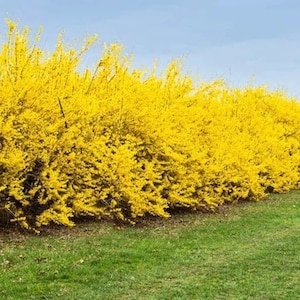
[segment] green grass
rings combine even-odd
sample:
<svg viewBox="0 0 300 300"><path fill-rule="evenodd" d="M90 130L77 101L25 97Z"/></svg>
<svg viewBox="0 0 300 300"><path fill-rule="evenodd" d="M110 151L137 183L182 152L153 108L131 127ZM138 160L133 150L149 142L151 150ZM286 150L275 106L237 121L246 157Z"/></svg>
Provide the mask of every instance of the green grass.
<svg viewBox="0 0 300 300"><path fill-rule="evenodd" d="M148 221L147 226L119 229L109 224L82 224L72 229L54 229L46 235L36 236L23 235L12 232L0 235L0 299L105 299L156 299L277 299L300 299L300 191L294 191L287 194L271 196L269 200L259 203L246 203L222 208L217 214L185 214L175 216L169 220Z"/></svg>

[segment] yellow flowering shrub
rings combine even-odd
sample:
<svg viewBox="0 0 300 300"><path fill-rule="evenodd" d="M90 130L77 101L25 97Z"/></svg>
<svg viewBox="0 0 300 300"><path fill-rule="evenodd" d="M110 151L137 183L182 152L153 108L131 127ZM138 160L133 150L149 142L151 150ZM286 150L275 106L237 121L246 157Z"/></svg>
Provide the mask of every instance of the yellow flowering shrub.
<svg viewBox="0 0 300 300"><path fill-rule="evenodd" d="M131 58L122 54L122 46L114 44L105 46L101 57L93 70L78 71L78 65L82 56L94 42L95 36L87 39L80 50L67 46L59 35L55 51L48 53L39 48L40 32L34 43L30 44L27 27L21 31L15 23L8 21L7 41L1 47L0 56L0 210L8 213L11 221L17 222L25 228L37 228L53 223L74 227L75 220L88 216L96 219L107 218L129 222L133 222L148 215L167 217L176 209L181 208L212 210L226 202L237 202L243 200L263 200L269 192L283 192L300 187L300 106L298 102L279 92L271 92L262 87L230 88L221 80L195 85L191 77L182 74L180 62L174 60L160 77L154 69L148 72L131 68Z"/></svg>

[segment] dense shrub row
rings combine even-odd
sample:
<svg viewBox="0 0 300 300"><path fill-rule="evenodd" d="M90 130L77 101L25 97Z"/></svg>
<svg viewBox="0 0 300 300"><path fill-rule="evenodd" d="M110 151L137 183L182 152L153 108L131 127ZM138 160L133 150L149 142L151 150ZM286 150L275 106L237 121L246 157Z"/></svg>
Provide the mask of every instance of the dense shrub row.
<svg viewBox="0 0 300 300"><path fill-rule="evenodd" d="M225 202L236 202L242 200L261 200L270 192L284 192L300 186L300 103L278 92L271 92L262 87L234 89L227 86L221 81L202 83L196 86L189 76L184 76L177 61L172 62L162 75L158 76L155 71L132 70L129 58L121 54L122 47L114 44L106 47L94 70L87 69L83 73L77 70L81 57L93 42L93 38L87 40L79 51L65 45L62 36L58 38L56 49L51 53L44 52L38 45L39 34L33 44L29 42L28 29L20 30L12 21L7 21L8 28L7 41L1 46L0 59L0 211L8 213L10 221L16 221L25 228L36 228L53 223L74 226L74 219L86 216L97 218L111 218L131 222L148 214L167 218L173 210L181 207L212 210Z"/></svg>

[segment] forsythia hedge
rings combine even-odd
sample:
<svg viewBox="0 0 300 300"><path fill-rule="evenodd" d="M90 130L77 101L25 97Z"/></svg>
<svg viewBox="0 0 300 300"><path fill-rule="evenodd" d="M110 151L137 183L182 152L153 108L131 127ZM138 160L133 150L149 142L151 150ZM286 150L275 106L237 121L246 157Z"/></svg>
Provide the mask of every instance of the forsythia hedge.
<svg viewBox="0 0 300 300"><path fill-rule="evenodd" d="M132 222L146 215L166 217L177 208L204 209L212 210L223 203L244 200L262 200L269 192L283 192L299 187L300 177L300 106L298 102L279 92L271 92L262 87L235 89L228 87L221 80L195 85L191 78L182 74L180 62L173 61L161 76L157 76L155 69L147 73L141 70L131 70L131 59L121 54L122 47L114 44L106 47L94 70L78 71L78 63L95 39L88 38L80 50L75 50L64 43L62 35L58 37L56 48L52 53L44 52L39 46L40 33L32 45L29 41L27 28L20 30L16 24L8 20L7 41L1 46L0 58L0 212L6 212L10 220L19 223L25 228L37 228L52 223L73 226L76 219L86 216L119 220Z"/></svg>

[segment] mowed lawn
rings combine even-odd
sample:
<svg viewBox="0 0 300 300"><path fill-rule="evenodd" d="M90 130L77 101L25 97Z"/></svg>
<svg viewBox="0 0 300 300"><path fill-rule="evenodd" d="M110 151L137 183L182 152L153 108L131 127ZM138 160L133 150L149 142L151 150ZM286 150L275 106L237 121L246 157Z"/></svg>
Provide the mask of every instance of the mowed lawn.
<svg viewBox="0 0 300 300"><path fill-rule="evenodd" d="M8 231L0 233L0 299L68 299L72 300L79 299L141 299L146 300L155 299L275 299L300 299L300 191L293 191L287 194L271 195L268 200L258 203L244 203L232 206L225 206L215 214L193 213L179 214L168 220L149 220L138 226L121 228L109 223L90 223L81 224L72 229L63 228L47 230L47 234L36 236Z"/></svg>

